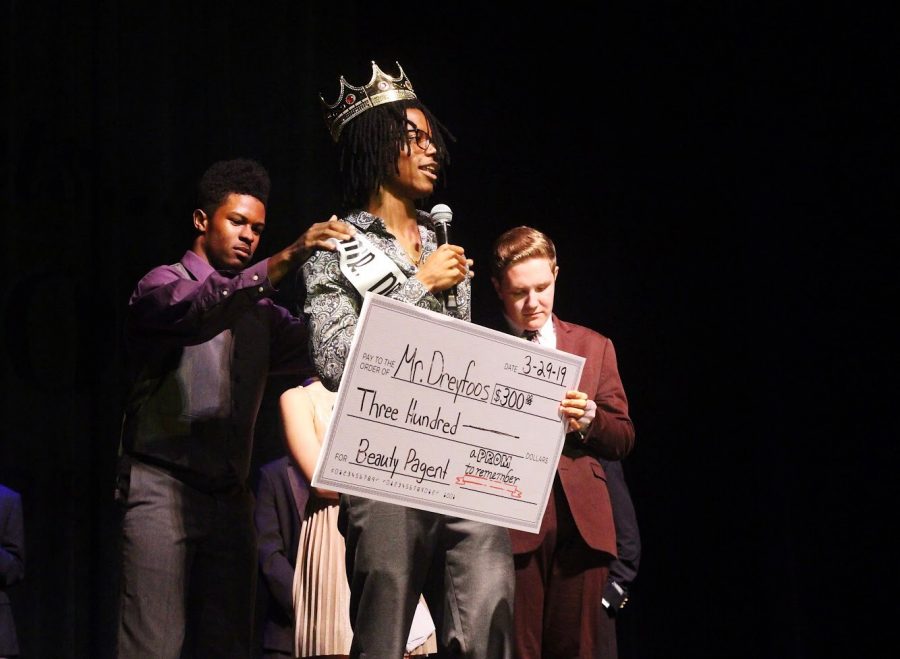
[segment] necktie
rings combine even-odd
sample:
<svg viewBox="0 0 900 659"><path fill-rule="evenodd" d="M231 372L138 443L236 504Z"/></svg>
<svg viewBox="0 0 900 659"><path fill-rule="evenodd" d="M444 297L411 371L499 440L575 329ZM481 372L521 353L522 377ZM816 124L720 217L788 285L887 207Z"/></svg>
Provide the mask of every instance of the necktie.
<svg viewBox="0 0 900 659"><path fill-rule="evenodd" d="M539 343L539 331L535 330L527 330L523 333L523 337L527 340L532 342Z"/></svg>

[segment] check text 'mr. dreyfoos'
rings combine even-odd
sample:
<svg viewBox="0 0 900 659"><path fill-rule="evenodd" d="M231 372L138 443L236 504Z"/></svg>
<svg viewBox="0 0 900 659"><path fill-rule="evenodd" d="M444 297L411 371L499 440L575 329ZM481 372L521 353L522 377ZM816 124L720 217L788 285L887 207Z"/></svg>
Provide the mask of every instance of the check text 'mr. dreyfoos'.
<svg viewBox="0 0 900 659"><path fill-rule="evenodd" d="M431 387L454 393L453 403L460 396L485 402L490 399L491 386L487 384L472 379L470 373L475 364L475 360L469 360L462 375L455 375L447 370L448 366L441 350L434 350L428 363L417 357L417 348L407 345L392 376L415 384L425 384Z"/></svg>

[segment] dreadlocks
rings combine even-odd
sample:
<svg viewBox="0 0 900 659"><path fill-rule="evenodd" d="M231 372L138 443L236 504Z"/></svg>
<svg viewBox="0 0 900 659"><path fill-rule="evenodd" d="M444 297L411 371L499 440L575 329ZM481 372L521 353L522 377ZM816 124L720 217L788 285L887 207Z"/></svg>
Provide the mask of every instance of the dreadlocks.
<svg viewBox="0 0 900 659"><path fill-rule="evenodd" d="M446 182L445 168L449 165L450 160L446 145L446 140L455 141L454 137L419 100L406 100L376 106L362 113L347 124L342 131L338 142L340 171L343 175L342 199L345 210L364 207L373 193L392 176L399 173L397 161L401 149L412 149L407 137L411 124L404 113L407 108L417 108L425 115L430 129L432 141L437 151L435 158L441 170L441 181Z"/></svg>

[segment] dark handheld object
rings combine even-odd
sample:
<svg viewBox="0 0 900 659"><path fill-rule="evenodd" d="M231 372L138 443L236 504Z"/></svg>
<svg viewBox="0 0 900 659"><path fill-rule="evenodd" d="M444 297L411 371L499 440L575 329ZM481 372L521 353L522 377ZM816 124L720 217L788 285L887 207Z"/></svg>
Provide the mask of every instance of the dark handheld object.
<svg viewBox="0 0 900 659"><path fill-rule="evenodd" d="M431 210L431 217L435 227L436 239L438 245L449 244L449 225L452 220L452 211L446 204L437 204ZM457 287L455 285L444 291L445 308L455 310L457 307Z"/></svg>

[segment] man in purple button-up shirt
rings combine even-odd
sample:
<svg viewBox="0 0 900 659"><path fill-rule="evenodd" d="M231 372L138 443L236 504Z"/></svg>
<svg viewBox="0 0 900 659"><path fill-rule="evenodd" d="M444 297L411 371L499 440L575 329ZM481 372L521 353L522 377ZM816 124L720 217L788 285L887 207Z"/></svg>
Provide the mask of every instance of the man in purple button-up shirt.
<svg viewBox="0 0 900 659"><path fill-rule="evenodd" d="M265 225L265 210L270 184L266 170L254 161L240 159L212 164L199 181L199 206L193 213L196 240L178 263L157 267L140 280L129 302L126 335L133 384L124 419L117 496L123 507L121 592L118 657L180 657L183 645L193 657L250 657L256 580L256 542L252 516L253 504L247 483L255 422L269 372L311 372L306 324L269 299L280 281L317 249L334 249L328 239L347 240L354 231L336 218L314 224L289 247L250 266Z"/></svg>

